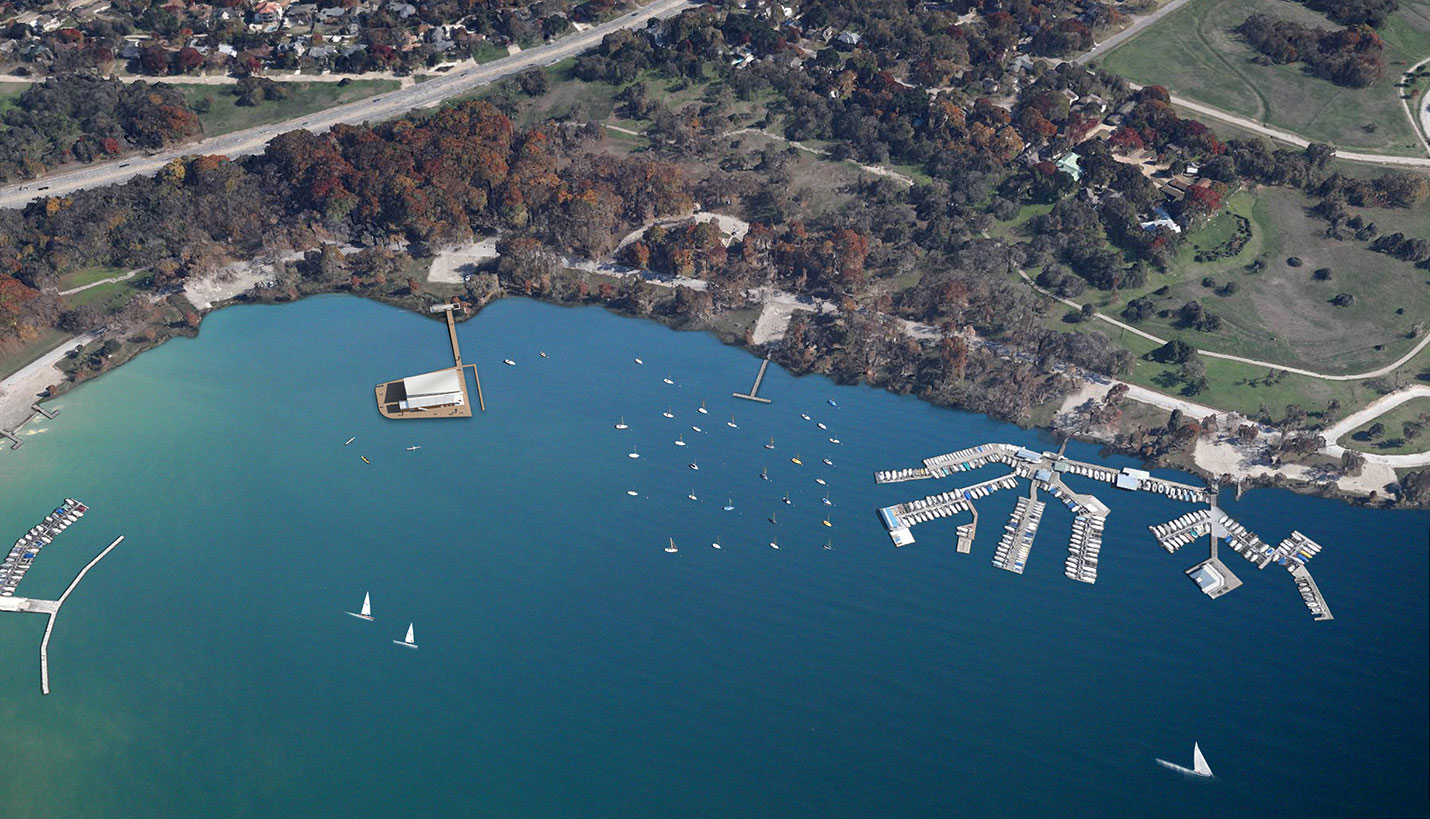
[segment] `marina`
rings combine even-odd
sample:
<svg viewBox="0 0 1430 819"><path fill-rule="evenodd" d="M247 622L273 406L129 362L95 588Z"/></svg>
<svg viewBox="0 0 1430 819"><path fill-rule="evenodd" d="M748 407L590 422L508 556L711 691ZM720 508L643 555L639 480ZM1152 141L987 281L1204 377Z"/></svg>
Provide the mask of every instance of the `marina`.
<svg viewBox="0 0 1430 819"><path fill-rule="evenodd" d="M896 548L915 543L911 529L916 525L969 512L974 520L955 529L957 553L970 554L976 533L977 517L973 502L997 491L1015 488L1022 479L1029 482L1028 496L1019 498L997 544L992 562L995 567L1018 574L1024 572L1046 503L1037 498L1040 489L1063 503L1073 515L1064 574L1070 579L1089 584L1096 582L1108 506L1092 494L1075 492L1065 484L1066 476L1086 478L1126 491L1155 493L1177 501L1208 504L1204 508L1147 528L1170 555L1200 538L1209 537L1209 557L1184 572L1206 596L1215 599L1241 586L1243 582L1218 558L1218 543L1224 542L1259 569L1275 563L1287 569L1314 620L1332 620L1328 605L1304 564L1322 550L1318 543L1296 530L1274 549L1218 508L1213 489L1155 477L1145 470L1130 468L1116 469L1066 458L1062 452L1038 452L1006 443L988 443L925 459L921 466L875 472L876 484L943 478L996 463L1011 468L1010 474L878 510L879 518Z"/></svg>
<svg viewBox="0 0 1430 819"><path fill-rule="evenodd" d="M428 308L431 313L443 313L447 324L454 362L453 368L430 372L378 384L375 393L379 412L385 417L393 419L424 418L448 418L471 417L470 401L465 374L466 367L472 368L480 409L486 411L476 364L463 364L453 316L453 311L464 308L458 300L450 303L438 304Z"/></svg>
<svg viewBox="0 0 1430 819"><path fill-rule="evenodd" d="M749 393L733 393L732 396L760 403L768 404L772 403L770 399L759 397L758 392L769 364L769 358L763 359L752 387Z"/></svg>

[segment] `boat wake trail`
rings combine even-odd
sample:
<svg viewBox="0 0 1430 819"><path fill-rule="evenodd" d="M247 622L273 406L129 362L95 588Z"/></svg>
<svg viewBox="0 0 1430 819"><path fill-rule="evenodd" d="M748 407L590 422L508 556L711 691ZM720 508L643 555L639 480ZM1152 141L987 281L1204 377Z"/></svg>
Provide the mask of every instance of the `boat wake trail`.
<svg viewBox="0 0 1430 819"><path fill-rule="evenodd" d="M1158 758L1157 757L1156 762L1164 767L1184 774L1190 776L1199 776L1196 771L1174 763Z"/></svg>

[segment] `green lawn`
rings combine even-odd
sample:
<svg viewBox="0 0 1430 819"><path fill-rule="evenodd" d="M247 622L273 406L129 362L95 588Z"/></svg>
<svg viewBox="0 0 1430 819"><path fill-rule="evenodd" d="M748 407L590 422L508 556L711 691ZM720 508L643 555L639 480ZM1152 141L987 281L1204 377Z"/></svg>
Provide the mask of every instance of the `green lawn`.
<svg viewBox="0 0 1430 819"><path fill-rule="evenodd" d="M1430 450L1430 424L1427 424L1427 430L1414 439L1406 439L1403 434L1404 422L1430 419L1430 398L1416 398L1401 404L1384 414L1367 422L1340 439L1339 443L1348 448L1382 454L1410 454ZM1384 434L1377 441L1364 434L1378 422L1384 427ZM1386 446L1398 440L1399 446Z"/></svg>
<svg viewBox="0 0 1430 819"><path fill-rule="evenodd" d="M0 118L2 118L5 112L14 106L16 98L23 92L28 89L29 85L24 83L0 83ZM0 129L5 127L1 122Z"/></svg>
<svg viewBox="0 0 1430 819"><path fill-rule="evenodd" d="M8 344L0 350L0 379L6 378L63 341L68 334L54 327L43 330L34 340L12 346Z"/></svg>
<svg viewBox="0 0 1430 819"><path fill-rule="evenodd" d="M1202 228L1189 235L1166 274L1153 274L1144 288L1119 292L1115 304L1108 293L1089 290L1080 299L1117 318L1131 299L1144 295L1169 316L1154 316L1135 325L1162 338L1179 338L1196 347L1335 374L1360 372L1386 364L1412 348L1411 327L1430 318L1430 274L1407 263L1368 249L1368 242L1326 238L1324 221L1304 212L1316 200L1285 188L1266 188L1232 194L1222 212ZM1409 235L1430 235L1430 208L1409 209L1354 209L1366 219L1375 222L1383 233L1401 231ZM1234 231L1238 214L1251 222L1251 239L1238 255L1197 263L1196 253L1218 245ZM1212 334L1178 326L1175 310L1193 299L1223 319L1222 329ZM1355 304L1338 308L1330 302L1340 293L1355 295ZM1330 281L1317 281L1312 273L1321 267L1333 270ZM1267 267L1252 273L1246 266L1260 258ZM1233 281L1239 289L1232 295L1218 290ZM1288 265L1291 256L1302 260L1300 268ZM1209 276L1217 288L1202 285ZM1153 292L1166 286L1165 296Z"/></svg>
<svg viewBox="0 0 1430 819"><path fill-rule="evenodd" d="M105 279L124 275L127 271L123 268L99 265L68 272L59 278L57 284L57 290L67 290Z"/></svg>
<svg viewBox="0 0 1430 819"><path fill-rule="evenodd" d="M233 86L185 84L179 79L169 80L183 92L190 106L205 98L212 99L210 110L199 116L206 136L213 136L314 113L341 104L397 89L400 83L390 80L357 80L343 87L335 82L282 82L282 86L289 94L284 100L265 101L256 106L246 107L236 105L237 99L231 92Z"/></svg>
<svg viewBox="0 0 1430 819"><path fill-rule="evenodd" d="M1301 4L1284 0L1194 0L1103 57L1101 65L1136 82L1164 85L1176 94L1346 149L1406 155L1424 155L1400 104L1397 85L1404 70L1430 54L1430 0L1406 0L1379 33L1386 44L1386 72L1381 81L1362 89L1345 88L1306 73L1304 63L1262 66L1250 62L1255 53L1232 30L1253 13L1266 13L1311 26L1332 29L1341 27ZM1374 131L1365 129L1366 123L1376 123Z"/></svg>
<svg viewBox="0 0 1430 819"><path fill-rule="evenodd" d="M66 297L65 301L71 308L81 306L90 306L104 313L111 313L123 308L137 293L136 282L140 281L137 276L135 279L100 285Z"/></svg>

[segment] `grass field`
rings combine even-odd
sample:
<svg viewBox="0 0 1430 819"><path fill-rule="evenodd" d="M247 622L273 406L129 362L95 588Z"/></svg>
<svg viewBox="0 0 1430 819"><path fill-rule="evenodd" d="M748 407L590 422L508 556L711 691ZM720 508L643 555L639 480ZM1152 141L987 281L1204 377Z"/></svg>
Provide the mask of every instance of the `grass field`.
<svg viewBox="0 0 1430 819"><path fill-rule="evenodd" d="M398 88L400 83L390 80L357 80L343 87L334 82L285 82L281 85L289 94L288 99L269 101L250 107L238 106L231 86L173 83L182 91L191 106L207 97L212 101L210 110L199 116L206 136L213 136L301 116Z"/></svg>
<svg viewBox="0 0 1430 819"><path fill-rule="evenodd" d="M105 279L124 275L127 271L122 268L99 265L68 272L58 278L57 289L66 290L90 284Z"/></svg>
<svg viewBox="0 0 1430 819"><path fill-rule="evenodd" d="M137 292L136 284L142 277L97 286L66 297L65 301L69 307L91 306L103 313L113 313L124 307Z"/></svg>
<svg viewBox="0 0 1430 819"><path fill-rule="evenodd" d="M1334 374L1362 372L1389 363L1412 348L1411 327L1430 318L1430 275L1410 264L1368 249L1368 242L1334 240L1324 235L1325 222L1304 212L1315 200L1298 192L1278 187L1232 194L1222 212L1188 238L1166 274L1153 274L1144 288L1119 292L1115 304L1108 293L1088 290L1081 299L1118 318L1129 300L1144 296L1170 316L1154 316L1135 325L1162 338L1180 338L1195 347ZM1430 207L1410 209L1364 209L1356 211L1387 233L1398 231L1417 236L1430 235ZM1241 252L1223 260L1196 262L1197 251L1212 248L1234 233L1237 215L1250 220L1251 238ZM1223 327L1213 334L1177 326L1176 310L1193 299L1223 319ZM1342 292L1356 296L1354 305L1335 307L1330 301ZM1321 267L1333 270L1330 281L1317 281L1312 273ZM1259 258L1267 266L1258 273L1246 266ZM1300 268L1288 265L1291 256L1302 260ZM1202 285L1208 276L1217 283L1215 288ZM1220 289L1235 282L1234 295ZM1166 286L1164 296L1153 292Z"/></svg>
<svg viewBox="0 0 1430 819"><path fill-rule="evenodd" d="M1383 454L1408 454L1430 451L1430 428L1414 439L1406 439L1403 434L1403 424L1408 421L1420 420L1422 416L1430 417L1430 398L1416 398L1401 404L1383 415L1367 422L1340 439L1339 443L1345 447L1362 451ZM1381 440L1372 441L1366 433L1377 422L1385 428ZM1397 441L1401 441L1398 446L1386 446Z"/></svg>
<svg viewBox="0 0 1430 819"><path fill-rule="evenodd" d="M26 83L0 83L0 118L3 118L4 113L14 106L15 99L24 91L29 87ZM5 127L2 121L0 123L0 130Z"/></svg>
<svg viewBox="0 0 1430 819"><path fill-rule="evenodd" d="M1310 26L1332 29L1341 28L1322 15L1288 0L1194 0L1103 57L1101 65L1136 82L1164 85L1176 94L1300 134L1310 140L1327 142L1347 149L1403 155L1424 155L1413 129L1400 106L1397 84L1403 71L1430 54L1430 0L1406 0L1379 33L1386 44L1386 76L1372 86L1356 89L1339 86L1306 73L1304 63L1262 66L1250 62L1255 53L1232 30L1253 13L1265 13ZM1373 132L1363 126L1376 122Z"/></svg>
<svg viewBox="0 0 1430 819"><path fill-rule="evenodd" d="M10 343L0 349L0 379L6 378L53 348L64 340L68 334L56 328L51 327L43 330L34 340L18 344Z"/></svg>

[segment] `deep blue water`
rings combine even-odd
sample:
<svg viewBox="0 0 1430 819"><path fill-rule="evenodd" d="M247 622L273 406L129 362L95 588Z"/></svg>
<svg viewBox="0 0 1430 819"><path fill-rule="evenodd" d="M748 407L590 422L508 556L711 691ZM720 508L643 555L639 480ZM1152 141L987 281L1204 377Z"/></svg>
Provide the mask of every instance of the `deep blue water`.
<svg viewBox="0 0 1430 819"><path fill-rule="evenodd" d="M769 370L762 407L729 396L750 386L758 360L709 338L590 310L505 300L459 328L465 359L480 365L488 412L466 421L385 421L373 409L373 383L449 365L445 328L425 318L354 298L326 297L280 307L234 307L206 317L199 339L173 341L58 401L64 413L18 452L0 452L0 537L15 538L66 495L91 503L92 512L43 553L20 593L52 598L113 535L128 535L67 602L51 645L52 696L38 694L39 616L0 614L0 816L198 816L202 815L791 816L1424 815L1427 811L1427 531L1430 514L1371 511L1268 489L1222 506L1271 543L1298 527L1327 547L1310 565L1337 619L1313 623L1285 571L1224 558L1246 585L1211 602L1182 574L1204 548L1166 555L1145 529L1193 508L1154 496L1095 489L1112 508L1095 587L1062 576L1069 514L1050 503L1023 577L991 568L992 550L1015 492L982 500L983 525L971 556L953 552L955 519L916 527L917 544L895 550L874 516L877 507L1002 473L993 466L954 481L875 486L871 472L990 440L1053 447L1045 435L875 391ZM1158 755L1187 765L1196 739L1218 777L1193 781L1154 765ZM376 623L343 615L372 591ZM391 645L414 620L419 651ZM815 476L825 476L835 507L825 510ZM1096 447L1071 444L1070 455L1097 461Z"/></svg>

